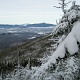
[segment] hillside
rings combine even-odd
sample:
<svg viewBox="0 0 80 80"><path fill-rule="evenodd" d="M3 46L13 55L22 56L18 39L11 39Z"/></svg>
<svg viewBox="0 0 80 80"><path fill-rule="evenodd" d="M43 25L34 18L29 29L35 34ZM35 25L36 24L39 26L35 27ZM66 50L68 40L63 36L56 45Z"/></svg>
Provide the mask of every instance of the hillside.
<svg viewBox="0 0 80 80"><path fill-rule="evenodd" d="M18 56L18 52L20 52L20 61L25 60L27 61L29 57L36 59L43 57L43 56L46 52L46 55L50 51L45 51L48 49L46 48L52 47L50 45L55 42L48 40L48 39L52 37L51 35L47 35L45 36L44 36L33 39L27 41L22 44L18 45L19 46L14 46L10 48L0 51L0 63L5 63L9 62L10 63L14 63L15 64L16 59L17 61Z"/></svg>

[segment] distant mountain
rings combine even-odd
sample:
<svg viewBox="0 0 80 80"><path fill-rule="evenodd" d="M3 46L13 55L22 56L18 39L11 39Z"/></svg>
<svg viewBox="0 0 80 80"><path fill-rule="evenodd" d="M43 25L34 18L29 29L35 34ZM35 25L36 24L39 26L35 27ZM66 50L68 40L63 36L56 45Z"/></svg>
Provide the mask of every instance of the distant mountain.
<svg viewBox="0 0 80 80"><path fill-rule="evenodd" d="M4 24L0 24L0 28L11 28L20 27L20 25L16 25Z"/></svg>
<svg viewBox="0 0 80 80"><path fill-rule="evenodd" d="M34 24L28 24L18 25L14 25L4 24L0 24L0 28L14 28L19 27L19 28L32 27L46 27L55 26L55 24L43 23L36 23Z"/></svg>
<svg viewBox="0 0 80 80"><path fill-rule="evenodd" d="M43 23L38 23L36 24L27 24L28 27L46 27L55 26L55 24Z"/></svg>

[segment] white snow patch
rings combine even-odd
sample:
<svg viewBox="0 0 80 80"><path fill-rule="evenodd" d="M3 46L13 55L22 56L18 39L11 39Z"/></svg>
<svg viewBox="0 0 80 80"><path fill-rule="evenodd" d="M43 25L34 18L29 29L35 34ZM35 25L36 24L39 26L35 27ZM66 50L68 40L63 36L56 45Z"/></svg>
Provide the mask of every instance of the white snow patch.
<svg viewBox="0 0 80 80"><path fill-rule="evenodd" d="M74 28L73 26L72 32L74 36L80 44L80 21L79 21L75 23L74 24Z"/></svg>
<svg viewBox="0 0 80 80"><path fill-rule="evenodd" d="M57 43L61 43L66 37L66 35L63 35L58 41Z"/></svg>
<svg viewBox="0 0 80 80"><path fill-rule="evenodd" d="M65 46L70 54L72 55L76 53L77 51L78 53L78 47L77 42L75 38L71 32L67 37L64 44L65 44Z"/></svg>
<svg viewBox="0 0 80 80"><path fill-rule="evenodd" d="M75 10L70 10L72 11L68 12L68 20L71 21L71 20L76 18L77 14L77 11Z"/></svg>
<svg viewBox="0 0 80 80"><path fill-rule="evenodd" d="M38 32L38 34L45 34L45 32Z"/></svg>
<svg viewBox="0 0 80 80"><path fill-rule="evenodd" d="M37 37L31 37L27 39L33 39Z"/></svg>

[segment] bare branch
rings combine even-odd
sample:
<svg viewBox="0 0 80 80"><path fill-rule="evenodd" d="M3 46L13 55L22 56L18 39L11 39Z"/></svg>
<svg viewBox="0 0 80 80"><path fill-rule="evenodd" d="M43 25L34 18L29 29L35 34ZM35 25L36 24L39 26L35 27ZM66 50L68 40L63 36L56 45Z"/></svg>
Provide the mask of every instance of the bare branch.
<svg viewBox="0 0 80 80"><path fill-rule="evenodd" d="M65 3L62 5L67 6L67 4Z"/></svg>
<svg viewBox="0 0 80 80"><path fill-rule="evenodd" d="M61 3L58 4L63 5Z"/></svg>
<svg viewBox="0 0 80 80"><path fill-rule="evenodd" d="M65 3L68 4L72 1L67 2L69 3Z"/></svg>
<svg viewBox="0 0 80 80"><path fill-rule="evenodd" d="M53 6L53 7L60 8L62 7Z"/></svg>
<svg viewBox="0 0 80 80"><path fill-rule="evenodd" d="M62 1L66 1L64 0L59 0Z"/></svg>
<svg viewBox="0 0 80 80"><path fill-rule="evenodd" d="M56 23L58 26L58 21L56 19Z"/></svg>
<svg viewBox="0 0 80 80"><path fill-rule="evenodd" d="M78 7L80 7L79 4Z"/></svg>

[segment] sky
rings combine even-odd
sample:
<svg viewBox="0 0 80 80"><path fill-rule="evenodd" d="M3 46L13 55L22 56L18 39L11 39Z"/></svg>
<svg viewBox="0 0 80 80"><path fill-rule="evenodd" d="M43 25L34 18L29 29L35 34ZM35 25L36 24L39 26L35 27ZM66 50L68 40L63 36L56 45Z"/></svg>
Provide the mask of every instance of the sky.
<svg viewBox="0 0 80 80"><path fill-rule="evenodd" d="M61 17L63 13L62 13L61 9L54 8L53 6L59 6L59 0L0 0L0 24L24 24L35 23L39 23L44 22L49 23L56 24L56 20L58 21ZM77 0L76 3L79 4L80 2L80 0ZM70 0L66 0L66 2L70 1ZM70 2L69 7L71 4ZM72 1L74 0L71 0Z"/></svg>

